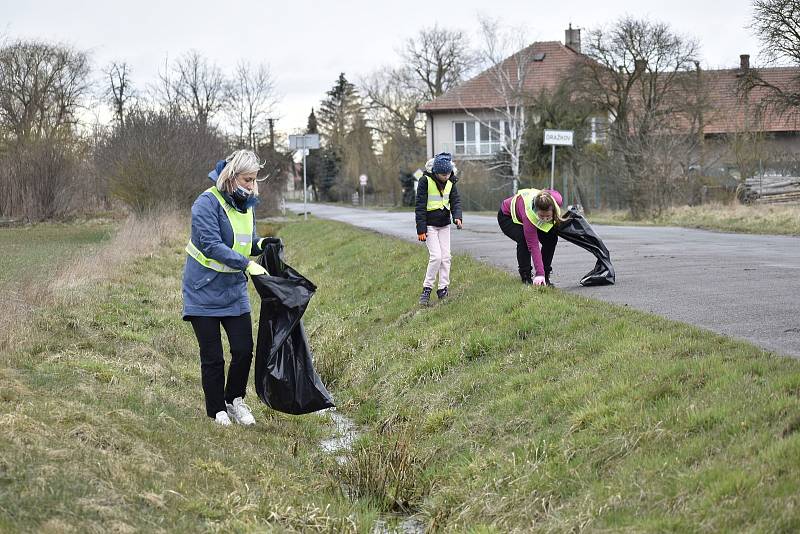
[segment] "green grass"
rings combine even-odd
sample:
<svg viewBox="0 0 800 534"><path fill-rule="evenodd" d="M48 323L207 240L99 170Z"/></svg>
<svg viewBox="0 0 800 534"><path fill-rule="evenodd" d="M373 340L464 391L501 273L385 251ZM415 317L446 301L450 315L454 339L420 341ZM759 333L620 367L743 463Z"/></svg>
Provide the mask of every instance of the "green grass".
<svg viewBox="0 0 800 534"><path fill-rule="evenodd" d="M570 531L583 528L646 531L744 530L789 531L800 528L797 494L800 487L800 363L694 328L560 292L521 287L513 278L461 256L454 261L451 301L423 310L415 306L427 257L422 248L351 231L333 223L315 223L284 228L285 242L303 244L290 249L289 261L308 274L321 286L306 320L322 374L346 402L346 409L378 436L390 429L400 435L413 434L409 455L427 466L418 476L416 506L429 523L450 529Z"/></svg>
<svg viewBox="0 0 800 534"><path fill-rule="evenodd" d="M55 269L60 270L65 261L87 250L87 246L96 245L107 240L114 227L111 221L95 219L76 223L47 223L14 227L0 228L0 288L14 281L46 278Z"/></svg>
<svg viewBox="0 0 800 534"><path fill-rule="evenodd" d="M268 527L281 531L366 531L379 514L374 507L356 505L347 500L337 482L324 474L336 461L319 449L319 442L333 432L326 416L292 417L266 410L254 395L248 398L260 422L256 428L218 428L204 413L196 340L188 323L181 321L180 279L184 257L184 235L140 258L134 258L106 278L89 286L56 291L53 300L24 319L34 325L0 359L0 531L91 532L155 530L241 532Z"/></svg>
<svg viewBox="0 0 800 534"><path fill-rule="evenodd" d="M363 431L343 466L318 447L334 430L326 417L277 415L249 397L259 423L255 428L219 428L204 416L194 335L179 316L183 236L125 264L116 274L84 291L65 291L28 319L36 331L0 357L0 531L282 531L369 532L376 518L413 513L432 530L481 532L598 530L625 531L796 531L800 526L800 363L694 328L560 292L522 287L510 276L458 255L454 260L451 300L421 310L416 304L427 256L423 247L313 218L282 226L288 262L320 286L304 321L321 373L337 399L341 411L355 419Z"/></svg>

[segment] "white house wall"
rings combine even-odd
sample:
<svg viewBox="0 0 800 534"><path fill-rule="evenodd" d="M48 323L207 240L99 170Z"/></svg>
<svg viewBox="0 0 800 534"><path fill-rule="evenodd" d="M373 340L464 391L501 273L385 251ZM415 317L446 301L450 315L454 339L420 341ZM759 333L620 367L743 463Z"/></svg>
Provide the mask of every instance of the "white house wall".
<svg viewBox="0 0 800 534"><path fill-rule="evenodd" d="M455 148L454 137L455 133L454 122L477 120L485 121L492 120L504 120L501 114L493 112L475 112L473 116L465 113L438 113L428 114L428 118L426 122L426 130L428 157L433 157L436 153L444 152L455 153ZM459 156L459 158L480 159L487 156Z"/></svg>

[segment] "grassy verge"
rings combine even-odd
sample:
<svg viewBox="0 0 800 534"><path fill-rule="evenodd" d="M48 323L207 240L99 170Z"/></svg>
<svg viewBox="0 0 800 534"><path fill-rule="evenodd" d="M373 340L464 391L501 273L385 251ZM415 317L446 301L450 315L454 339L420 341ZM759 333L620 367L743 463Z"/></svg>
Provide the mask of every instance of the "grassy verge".
<svg viewBox="0 0 800 534"><path fill-rule="evenodd" d="M594 211L586 217L593 223L615 225L641 225L674 226L739 233L787 235L800 235L800 206L762 205L747 206L738 204L729 205L717 204L710 204L705 206L690 207L686 206L670 208L657 217L644 220L632 220L628 211Z"/></svg>
<svg viewBox="0 0 800 534"><path fill-rule="evenodd" d="M203 414L195 341L190 327L180 320L180 279L185 236L151 230L117 267L85 283L77 273L51 291L50 300L29 319L35 327L15 338L0 361L0 530L68 532L143 531L369 531L380 513L413 513L432 529L484 532L597 530L670 531L790 531L800 529L800 362L767 354L749 345L664 320L566 294L520 287L511 277L462 256L454 260L452 300L422 310L415 305L426 259L424 248L330 222L289 222L279 231L287 244L287 261L320 285L305 321L320 371L344 411L361 424L363 432L343 465L321 450L318 443L332 432L327 417L276 415L251 398L259 424L254 428L216 428ZM94 263L112 260L101 253Z"/></svg>
<svg viewBox="0 0 800 534"><path fill-rule="evenodd" d="M259 424L255 429L217 427L204 415L196 341L189 325L180 320L180 279L184 258L185 230L189 221L169 219L124 224L109 245L59 275L21 320L26 327L17 329L0 357L0 531L72 532L197 531L237 532L258 530L347 532L366 531L377 516L376 508L355 505L343 495L338 483L324 473L336 463L317 446L331 431L327 417L289 417L269 411L251 398Z"/></svg>
<svg viewBox="0 0 800 534"><path fill-rule="evenodd" d="M346 402L344 408L369 430L356 449L355 459L366 467L348 475L352 483L377 499L411 503L431 525L453 530L518 531L626 530L641 531L788 531L800 528L798 493L800 486L800 363L694 328L571 295L522 287L512 278L462 256L455 259L451 300L420 311L415 306L426 258L422 248L357 232L334 223L289 226L283 231L295 266L310 274L321 287L306 322L323 376ZM369 473L381 470L398 448L404 450L405 485L402 495L370 482Z"/></svg>

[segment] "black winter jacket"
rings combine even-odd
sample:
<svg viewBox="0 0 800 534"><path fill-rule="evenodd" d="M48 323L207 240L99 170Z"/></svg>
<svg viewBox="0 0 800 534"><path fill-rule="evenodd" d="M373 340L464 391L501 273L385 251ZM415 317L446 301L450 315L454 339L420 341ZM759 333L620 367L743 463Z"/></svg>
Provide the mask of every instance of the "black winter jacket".
<svg viewBox="0 0 800 534"><path fill-rule="evenodd" d="M453 184L450 193L449 201L452 212L445 208L433 211L427 211L428 191L428 177L435 179L432 174L426 171L418 182L416 198L416 205L415 214L417 234L426 233L426 227L431 226L440 227L447 226L456 219L462 219L462 212L460 198L457 188L456 183L459 180L455 174L451 174L449 181Z"/></svg>

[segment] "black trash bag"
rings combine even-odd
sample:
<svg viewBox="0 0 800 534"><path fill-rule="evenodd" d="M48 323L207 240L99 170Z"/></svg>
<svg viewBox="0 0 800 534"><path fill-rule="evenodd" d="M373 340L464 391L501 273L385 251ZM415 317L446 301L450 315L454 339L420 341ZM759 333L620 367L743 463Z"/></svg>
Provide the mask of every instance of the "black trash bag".
<svg viewBox="0 0 800 534"><path fill-rule="evenodd" d="M567 221L558 225L557 230L558 236L592 253L597 259L595 266L592 270L581 278L580 284L584 286L607 285L615 283L615 272L610 257L610 253L600 238L594 231L584 217L572 208L565 213Z"/></svg>
<svg viewBox="0 0 800 534"><path fill-rule="evenodd" d="M314 284L285 263L283 259L283 246L280 239L270 238L264 243L264 251L257 261L268 270L268 275L252 276L253 283L261 298L261 307L256 348L255 371L256 391L260 399L274 410L295 415L310 413L335 406L333 399L313 367L311 350L306 337L301 319L316 288Z"/></svg>

